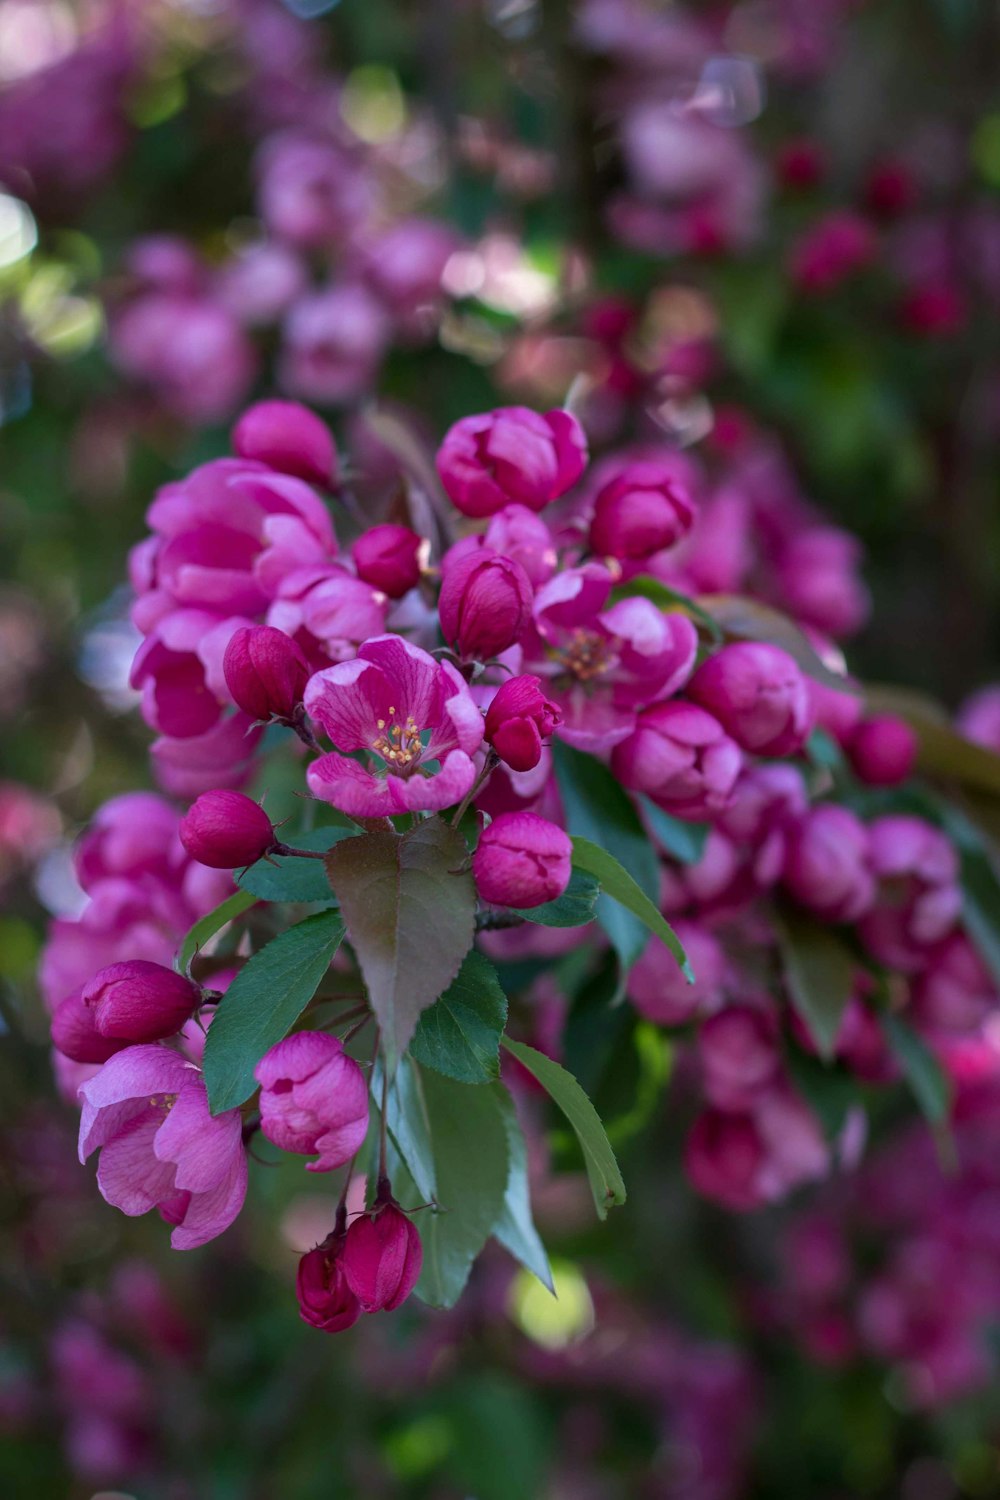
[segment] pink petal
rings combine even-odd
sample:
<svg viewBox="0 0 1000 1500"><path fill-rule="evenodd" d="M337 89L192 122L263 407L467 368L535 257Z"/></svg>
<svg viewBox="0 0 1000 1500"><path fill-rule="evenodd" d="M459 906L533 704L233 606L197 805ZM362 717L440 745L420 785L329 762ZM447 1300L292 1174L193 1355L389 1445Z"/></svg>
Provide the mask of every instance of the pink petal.
<svg viewBox="0 0 1000 1500"><path fill-rule="evenodd" d="M82 1162L95 1149L110 1140L122 1123L135 1116L137 1104L146 1109L153 1096L178 1093L192 1077L197 1077L197 1070L178 1053L157 1045L143 1045L125 1048L103 1065L98 1074L80 1087L83 1104L80 1132L80 1158Z"/></svg>
<svg viewBox="0 0 1000 1500"><path fill-rule="evenodd" d="M174 1191L174 1171L172 1165L158 1162L154 1155L154 1139L164 1120L163 1111L147 1107L142 1115L134 1120L102 1149L97 1176L98 1187L106 1200L127 1215L136 1216L146 1213Z"/></svg>
<svg viewBox="0 0 1000 1500"><path fill-rule="evenodd" d="M377 667L359 658L323 670L313 675L305 689L304 702L308 715L322 726L334 744L344 751L370 749L379 733L378 719L388 720L389 708L394 706L389 685Z"/></svg>
<svg viewBox="0 0 1000 1500"><path fill-rule="evenodd" d="M231 1162L229 1171L211 1192L193 1194L183 1220L171 1233L171 1247L177 1250L197 1248L221 1234L237 1217L245 1200L248 1177L248 1166L245 1152L241 1150L239 1156Z"/></svg>
<svg viewBox="0 0 1000 1500"><path fill-rule="evenodd" d="M156 1137L153 1148L158 1161L174 1164L176 1188L199 1195L215 1189L231 1170L234 1156L242 1152L242 1120L239 1110L232 1110L214 1118L210 1115L205 1084L197 1076L178 1095Z"/></svg>

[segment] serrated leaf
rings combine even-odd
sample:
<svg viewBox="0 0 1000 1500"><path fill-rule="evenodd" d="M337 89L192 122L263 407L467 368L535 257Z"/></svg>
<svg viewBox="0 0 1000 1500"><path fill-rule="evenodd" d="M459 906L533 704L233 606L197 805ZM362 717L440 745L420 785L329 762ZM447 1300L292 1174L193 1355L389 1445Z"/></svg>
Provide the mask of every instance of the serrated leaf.
<svg viewBox="0 0 1000 1500"><path fill-rule="evenodd" d="M502 1211L493 1228L493 1237L554 1295L555 1291L549 1259L532 1218L529 1188L526 1144L510 1094L501 1083L493 1086L506 1131L509 1161L508 1178Z"/></svg>
<svg viewBox="0 0 1000 1500"><path fill-rule="evenodd" d="M442 996L421 1015L409 1047L410 1055L421 1064L464 1083L474 1084L489 1083L499 1077L499 1043L507 1018L507 1000L493 966L485 956L473 949L467 954L455 979Z"/></svg>
<svg viewBox="0 0 1000 1500"><path fill-rule="evenodd" d="M616 1160L602 1123L592 1103L576 1079L560 1065L533 1048L505 1037L502 1044L539 1082L562 1111L575 1133L582 1149L588 1176L598 1216L604 1220L609 1206L624 1204L626 1200L625 1186Z"/></svg>
<svg viewBox="0 0 1000 1500"><path fill-rule="evenodd" d="M948 1118L951 1101L951 1086L937 1059L920 1036L896 1014L888 1012L880 1016L881 1028L891 1051L897 1060L915 1098L926 1118L934 1124L940 1124Z"/></svg>
<svg viewBox="0 0 1000 1500"><path fill-rule="evenodd" d="M727 637L739 640L761 641L780 647L788 653L808 676L841 693L856 694L859 690L847 677L829 669L819 656L806 634L796 622L781 612L757 600L737 595L715 594L698 597L697 602L719 625Z"/></svg>
<svg viewBox="0 0 1000 1500"><path fill-rule="evenodd" d="M710 830L709 825L687 822L668 814L648 797L640 796L638 800L645 823L659 844L678 862L688 864L697 863L702 857Z"/></svg>
<svg viewBox="0 0 1000 1500"><path fill-rule="evenodd" d="M632 873L635 882L653 902L659 898L660 878L658 858L630 800L609 770L594 758L557 741L553 743L553 758L568 831L599 844ZM649 933L644 923L603 891L595 908L596 916L618 955L622 978L645 948Z"/></svg>
<svg viewBox="0 0 1000 1500"><path fill-rule="evenodd" d="M273 902L333 902L333 893L322 861L277 855L268 860L260 859L236 878L241 890L250 891L261 899ZM343 839L357 836L358 829L353 827L326 827L294 835L294 847L324 853Z"/></svg>
<svg viewBox="0 0 1000 1500"><path fill-rule="evenodd" d="M287 1035L323 979L344 935L344 925L338 912L326 911L312 915L279 935L254 955L238 973L221 1000L206 1035L203 1069L212 1114L216 1115L241 1104L255 1091L254 1068L266 1052Z"/></svg>
<svg viewBox="0 0 1000 1500"><path fill-rule="evenodd" d="M595 880L581 871L573 871L569 884L563 894L555 900L531 909L513 909L516 914L533 923L560 928L568 928L586 925L595 919L597 902L600 895L600 884Z"/></svg>
<svg viewBox="0 0 1000 1500"><path fill-rule="evenodd" d="M489 1238L503 1210L509 1174L507 1132L494 1088L463 1084L430 1071L420 1071L433 1146L438 1208L422 1215L419 1224L423 1246L423 1269L416 1291L423 1301L434 1307L452 1307L464 1289L472 1264Z"/></svg>
<svg viewBox="0 0 1000 1500"><path fill-rule="evenodd" d="M382 1030L383 1042L391 1075L411 1039L421 1013L436 1001L454 980L473 941L476 894L471 873L460 868L467 863L467 850L462 835L434 816L401 836L389 828L370 829L335 846L326 857L326 869L368 990L370 1003Z"/></svg>
<svg viewBox="0 0 1000 1500"><path fill-rule="evenodd" d="M253 893L246 891L237 891L194 924L184 938L177 961L179 969L190 976L191 965L198 952L225 926L251 907L258 899Z"/></svg>
<svg viewBox="0 0 1000 1500"><path fill-rule="evenodd" d="M851 952L836 933L804 914L788 909L774 921L787 987L793 1006L804 1023L821 1057L828 1060L833 1056L844 1013L853 992L856 965Z"/></svg>
<svg viewBox="0 0 1000 1500"><path fill-rule="evenodd" d="M625 907L654 934L661 940L677 960L686 979L693 984L695 977L682 944L653 901L649 899L619 862L604 849L584 838L573 836L573 867L582 869L598 878L604 891Z"/></svg>

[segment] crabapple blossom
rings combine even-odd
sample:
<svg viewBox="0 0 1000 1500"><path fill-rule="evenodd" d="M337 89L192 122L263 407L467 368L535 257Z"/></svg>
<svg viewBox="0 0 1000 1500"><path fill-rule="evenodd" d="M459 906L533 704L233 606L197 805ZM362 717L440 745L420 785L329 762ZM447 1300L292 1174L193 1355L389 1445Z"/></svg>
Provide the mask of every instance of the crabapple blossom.
<svg viewBox="0 0 1000 1500"><path fill-rule="evenodd" d="M239 458L261 462L276 470L328 488L336 481L337 457L334 441L325 423L306 407L294 402L271 400L257 403L246 410L235 425L232 436L233 448Z"/></svg>
<svg viewBox="0 0 1000 1500"><path fill-rule="evenodd" d="M266 721L272 718L290 720L301 701L311 671L302 651L287 635L271 626L240 627L231 637L223 658L223 670L228 691L238 707L257 721Z"/></svg>
<svg viewBox="0 0 1000 1500"><path fill-rule="evenodd" d="M539 678L530 674L506 679L490 702L485 719L485 737L501 760L515 772L531 772L539 763L542 752L542 740L548 738L561 720L559 709L543 692Z"/></svg>
<svg viewBox="0 0 1000 1500"><path fill-rule="evenodd" d="M400 598L416 585L420 577L420 564L421 538L410 528L402 525L384 524L370 529L362 534L353 545L352 554L358 575L364 581L393 599Z"/></svg>
<svg viewBox="0 0 1000 1500"><path fill-rule="evenodd" d="M790 831L783 878L793 898L803 906L832 922L856 921L872 906L876 890L871 864L870 838L866 827L848 808L826 803L811 809L796 827Z"/></svg>
<svg viewBox="0 0 1000 1500"><path fill-rule="evenodd" d="M438 604L441 629L445 639L461 657L484 660L497 655L519 642L530 620L533 591L529 579L519 564L497 554L477 539L469 539L455 545L442 561L442 583Z"/></svg>
<svg viewBox="0 0 1000 1500"><path fill-rule="evenodd" d="M734 741L747 751L766 756L789 755L801 748L812 726L812 706L805 680L795 661L783 649L762 643L738 642L722 647L697 670L686 689L691 699L715 716Z"/></svg>
<svg viewBox="0 0 1000 1500"><path fill-rule="evenodd" d="M595 498L589 537L591 549L595 554L630 561L642 560L673 546L690 531L695 517L695 505L687 489L667 468L652 460L638 459L624 465L598 492Z"/></svg>
<svg viewBox="0 0 1000 1500"><path fill-rule="evenodd" d="M358 1299L347 1283L343 1266L343 1239L331 1237L328 1241L306 1253L300 1260L296 1278L296 1293L302 1319L313 1328L325 1332L339 1332L351 1327L361 1315L362 1309Z"/></svg>
<svg viewBox="0 0 1000 1500"><path fill-rule="evenodd" d="M254 1074L260 1086L261 1132L280 1149L305 1154L318 1153L318 1160L306 1164L309 1171L328 1171L350 1160L363 1144L368 1129L368 1085L360 1066L344 1053L341 1041L325 1032L301 1031L271 1047L258 1064Z"/></svg>
<svg viewBox="0 0 1000 1500"><path fill-rule="evenodd" d="M191 857L212 868L233 869L253 864L277 844L275 831L270 819L258 803L238 792L221 789L206 792L199 796L182 820L180 826L180 840Z"/></svg>
<svg viewBox="0 0 1000 1500"><path fill-rule="evenodd" d="M491 904L524 908L532 908L557 899L565 890L571 876L572 846L570 838L561 828L532 812L502 812L482 833L472 860L472 869L481 899Z"/></svg>
<svg viewBox="0 0 1000 1500"><path fill-rule="evenodd" d="M582 475L587 459L586 439L577 419L565 410L552 410L543 416L525 407L509 407L461 419L449 429L437 453L437 468L447 495L463 514L473 517L490 517L513 502L536 512L571 488Z"/></svg>
<svg viewBox="0 0 1000 1500"><path fill-rule="evenodd" d="M612 767L624 786L645 793L671 813L684 819L699 820L724 810L742 767L742 753L714 716L692 703L675 700L649 707L638 715L634 732L613 750Z"/></svg>
<svg viewBox="0 0 1000 1500"><path fill-rule="evenodd" d="M420 1275L423 1255L420 1236L413 1222L392 1200L380 1196L372 1209L353 1221L347 1231L341 1258L344 1279L365 1313L395 1310L408 1298Z"/></svg>
<svg viewBox="0 0 1000 1500"><path fill-rule="evenodd" d="M905 721L893 715L880 715L862 720L853 731L847 743L847 754L853 768L860 780L871 786L894 786L907 779L915 765L918 749L917 735Z"/></svg>
<svg viewBox="0 0 1000 1500"><path fill-rule="evenodd" d="M81 997L84 1005L91 1011L94 1025L100 1036L126 1042L145 1043L157 1041L176 1034L201 1003L201 990L193 981L162 965L143 960L115 963L100 970L83 988Z"/></svg>

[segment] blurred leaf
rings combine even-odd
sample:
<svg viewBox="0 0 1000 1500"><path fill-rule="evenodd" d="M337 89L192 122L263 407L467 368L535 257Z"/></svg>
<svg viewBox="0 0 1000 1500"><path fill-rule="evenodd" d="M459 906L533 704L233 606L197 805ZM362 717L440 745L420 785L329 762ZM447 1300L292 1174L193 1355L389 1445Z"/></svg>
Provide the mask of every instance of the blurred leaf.
<svg viewBox="0 0 1000 1500"><path fill-rule="evenodd" d="M573 867L585 870L599 879L604 891L628 909L654 934L661 940L677 960L688 982L694 983L694 975L682 944L653 901L648 898L625 868L604 849L584 838L573 836Z"/></svg>
<svg viewBox="0 0 1000 1500"><path fill-rule="evenodd" d="M527 921L546 926L561 928L570 928L586 925L595 919L595 909L601 890L598 882L583 872L573 870L567 889L555 900L530 909L512 909Z"/></svg>
<svg viewBox="0 0 1000 1500"><path fill-rule="evenodd" d="M913 691L879 685L866 688L866 707L870 714L894 714L907 721L917 734L919 742L918 767L927 774L960 781L976 789L1000 796L1000 756L982 746L964 738L951 727L945 711L933 700Z"/></svg>
<svg viewBox="0 0 1000 1500"><path fill-rule="evenodd" d="M832 1066L794 1046L786 1048L786 1060L793 1083L821 1124L825 1138L832 1144L840 1137L851 1109L859 1103L861 1097L857 1078L839 1066Z"/></svg>
<svg viewBox="0 0 1000 1500"><path fill-rule="evenodd" d="M852 953L836 934L812 918L791 908L787 908L774 921L788 990L795 1009L804 1023L821 1057L827 1060L832 1058L844 1013L852 994L856 967Z"/></svg>
<svg viewBox="0 0 1000 1500"><path fill-rule="evenodd" d="M894 1012L884 1012L879 1019L884 1036L903 1073L920 1108L928 1120L939 1125L947 1119L951 1101L951 1087L948 1079L937 1059L920 1036Z"/></svg>
<svg viewBox="0 0 1000 1500"><path fill-rule="evenodd" d="M542 1420L542 1407L536 1396L510 1377L491 1370L464 1378L456 1388L452 1409L454 1424L454 1443L447 1467L460 1486L460 1493L478 1500L520 1500L548 1493L545 1478L547 1446Z"/></svg>
<svg viewBox="0 0 1000 1500"><path fill-rule="evenodd" d="M493 1237L551 1292L555 1292L547 1253L534 1224L530 1201L526 1146L512 1098L502 1084L496 1084L494 1089L507 1135L509 1169L503 1209L493 1228Z"/></svg>
<svg viewBox="0 0 1000 1500"><path fill-rule="evenodd" d="M371 1006L381 1027L390 1074L409 1043L420 1016L450 986L473 942L476 893L471 873L460 868L467 863L467 848L460 834L435 815L401 836L387 829L372 829L336 845L326 857L326 868L367 987Z"/></svg>
<svg viewBox="0 0 1000 1500"><path fill-rule="evenodd" d="M225 926L255 904L258 898L252 892L240 890L236 892L194 924L185 937L178 958L178 967L183 973L190 975L191 966L200 949Z"/></svg>
<svg viewBox="0 0 1000 1500"><path fill-rule="evenodd" d="M237 877L237 884L242 888L267 901L307 902L320 901L333 902L333 893L322 861L277 855L270 861L261 859ZM294 835L292 842L296 848L325 852L343 839L356 836L357 827L326 827Z"/></svg>
<svg viewBox="0 0 1000 1500"><path fill-rule="evenodd" d="M788 616L770 606L744 596L716 594L701 596L697 603L715 619L726 635L737 640L762 641L784 649L807 675L839 692L851 694L859 691L850 680L826 667L802 629Z"/></svg>
<svg viewBox="0 0 1000 1500"><path fill-rule="evenodd" d="M253 1070L268 1049L284 1038L314 995L344 936L344 925L338 912L328 911L313 914L282 933L255 954L238 973L221 1000L206 1035L203 1070L213 1115L242 1104L257 1088Z"/></svg>
<svg viewBox="0 0 1000 1500"><path fill-rule="evenodd" d="M660 1104L671 1077L674 1054L673 1046L661 1028L645 1021L639 1021L633 1030L631 1041L638 1064L638 1071L632 1093L631 1104L627 1111L608 1121L607 1134L612 1144L619 1145L644 1129Z"/></svg>
<svg viewBox="0 0 1000 1500"><path fill-rule="evenodd" d="M409 1047L410 1055L419 1063L463 1083L474 1084L486 1083L499 1078L499 1043L507 1018L507 1001L493 966L483 954L471 949L463 961L458 975L443 995L421 1015Z"/></svg>
<svg viewBox="0 0 1000 1500"><path fill-rule="evenodd" d="M666 812L646 796L640 796L638 800L644 820L657 841L675 860L685 864L697 863L702 857L710 830L709 825L688 822L674 817Z"/></svg>
<svg viewBox="0 0 1000 1500"><path fill-rule="evenodd" d="M597 1213L602 1220L606 1217L608 1206L621 1205L626 1201L626 1190L617 1162L601 1121L592 1103L575 1078L557 1063L531 1047L504 1036L502 1044L539 1082L562 1111L575 1132L582 1149Z"/></svg>

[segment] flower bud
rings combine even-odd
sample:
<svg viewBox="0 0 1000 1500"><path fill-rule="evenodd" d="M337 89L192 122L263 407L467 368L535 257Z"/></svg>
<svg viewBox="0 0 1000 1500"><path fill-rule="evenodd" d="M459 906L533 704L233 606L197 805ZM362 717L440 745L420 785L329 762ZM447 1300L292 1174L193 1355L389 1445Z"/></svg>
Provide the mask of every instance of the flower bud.
<svg viewBox="0 0 1000 1500"><path fill-rule="evenodd" d="M852 733L847 745L847 754L853 768L860 780L871 786L894 786L907 779L913 769L917 757L918 745L916 734L904 720L892 715L883 715L863 720Z"/></svg>
<svg viewBox="0 0 1000 1500"><path fill-rule="evenodd" d="M361 1306L347 1283L340 1254L343 1241L316 1247L301 1257L296 1278L296 1292L302 1319L314 1329L331 1333L345 1330L353 1325L361 1315Z"/></svg>
<svg viewBox="0 0 1000 1500"><path fill-rule="evenodd" d="M485 736L503 762L515 771L522 772L534 769L540 761L542 740L550 735L562 718L558 707L543 694L539 677L524 675L508 679L500 688L487 709L485 723Z"/></svg>
<svg viewBox="0 0 1000 1500"><path fill-rule="evenodd" d="M237 706L256 720L289 719L301 703L306 683L311 675L306 659L297 644L285 633L271 626L254 626L239 628L231 638L224 655L223 670L228 691Z"/></svg>
<svg viewBox="0 0 1000 1500"><path fill-rule="evenodd" d="M82 1001L92 1012L96 1030L103 1037L118 1039L132 1043L150 1043L174 1035L191 1016L201 1001L201 990L194 982L160 964L144 960L134 960L112 964L102 969L82 989Z"/></svg>
<svg viewBox="0 0 1000 1500"><path fill-rule="evenodd" d="M673 546L690 531L695 517L695 505L686 487L661 465L651 460L638 460L628 464L596 496L589 544L594 554L636 561Z"/></svg>
<svg viewBox="0 0 1000 1500"><path fill-rule="evenodd" d="M518 642L530 619L533 590L521 566L472 540L458 544L449 551L442 563L442 585L438 604L441 628L446 641L464 658L487 660Z"/></svg>
<svg viewBox="0 0 1000 1500"><path fill-rule="evenodd" d="M318 1153L318 1160L306 1164L309 1171L329 1171L350 1160L363 1143L368 1129L368 1087L360 1065L345 1054L340 1040L324 1032L306 1031L289 1036L270 1049L257 1066L255 1076L261 1087L260 1099L261 1129L266 1138L283 1150L304 1154Z"/></svg>
<svg viewBox="0 0 1000 1500"><path fill-rule="evenodd" d="M521 908L532 908L558 898L567 887L571 874L572 844L568 835L556 825L532 812L506 812L496 818L482 834L472 860L472 869L480 896L486 903Z"/></svg>
<svg viewBox="0 0 1000 1500"><path fill-rule="evenodd" d="M82 989L77 989L63 1000L55 1010L51 1023L51 1035L53 1044L62 1055L80 1064L101 1064L128 1044L124 1040L102 1035L97 1029L93 1009L84 1003Z"/></svg>
<svg viewBox="0 0 1000 1500"><path fill-rule="evenodd" d="M384 524L372 528L359 537L353 546L352 552L358 576L365 582L393 599L400 598L416 585L420 576L419 552L422 544L420 536L404 525Z"/></svg>
<svg viewBox="0 0 1000 1500"><path fill-rule="evenodd" d="M231 869L246 867L254 863L276 845L275 831L268 816L260 806L242 793L220 789L205 792L199 796L180 823L179 833L182 844L192 858L212 868Z"/></svg>
<svg viewBox="0 0 1000 1500"><path fill-rule="evenodd" d="M687 1174L695 1188L705 1196L731 1210L743 1211L758 1206L763 1198L758 1181L766 1159L765 1146L751 1116L745 1113L724 1111L712 1108L702 1113L697 1119L685 1143L684 1164Z"/></svg>
<svg viewBox="0 0 1000 1500"><path fill-rule="evenodd" d="M442 483L450 499L463 514L473 517L489 517L510 503L521 504L536 512L569 489L583 473L587 455L586 439L580 424L569 412L556 409L543 416L524 407L509 407L464 418L452 426L445 437L435 459Z"/></svg>
<svg viewBox="0 0 1000 1500"><path fill-rule="evenodd" d="M237 421L232 436L234 452L241 458L260 461L281 472L328 487L334 483L337 469L337 456L333 437L324 422L306 407L294 402L271 400L252 405Z"/></svg>
<svg viewBox="0 0 1000 1500"><path fill-rule="evenodd" d="M725 807L741 769L742 757L738 747L725 733L717 718L693 704L676 700L652 706L638 715L635 731L612 751L612 769L620 781L629 789L646 793L676 816L696 821L717 813Z"/></svg>
<svg viewBox="0 0 1000 1500"><path fill-rule="evenodd" d="M872 906L876 889L871 863L870 839L866 827L849 809L832 804L823 804L813 808L789 834L784 871L784 881L792 895L801 905L833 922L852 922Z"/></svg>
<svg viewBox="0 0 1000 1500"><path fill-rule="evenodd" d="M356 1297L363 1312L370 1313L398 1308L406 1299L419 1279L422 1263L422 1246L418 1231L408 1216L391 1200L376 1205L372 1212L354 1220L347 1232L342 1257L343 1272L348 1286Z"/></svg>
<svg viewBox="0 0 1000 1500"><path fill-rule="evenodd" d="M689 697L716 717L730 736L745 750L765 756L785 756L800 749L813 725L812 701L804 677L793 658L784 650L766 643L740 642L723 647L698 669L688 686Z"/></svg>

